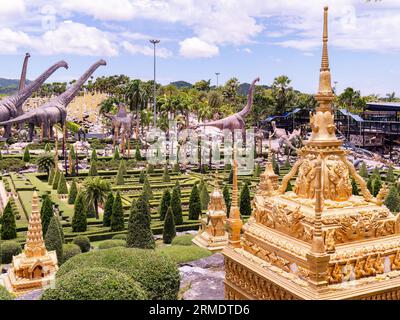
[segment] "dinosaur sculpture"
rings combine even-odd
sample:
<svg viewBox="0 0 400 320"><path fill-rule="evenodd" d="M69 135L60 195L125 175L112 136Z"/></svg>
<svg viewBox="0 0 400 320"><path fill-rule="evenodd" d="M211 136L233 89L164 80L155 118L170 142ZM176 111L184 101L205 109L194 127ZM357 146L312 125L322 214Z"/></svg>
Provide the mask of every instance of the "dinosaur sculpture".
<svg viewBox="0 0 400 320"><path fill-rule="evenodd" d="M294 141L295 142L300 138L301 134L301 129L294 129L293 132L288 135L286 132L286 130L281 128L277 128L276 125L275 121L271 121L272 131L272 136L274 136L278 139L280 149L284 144L286 145L290 148L294 150L296 150L296 149L293 145Z"/></svg>
<svg viewBox="0 0 400 320"><path fill-rule="evenodd" d="M0 121L4 127L4 133L3 137L6 138L10 137L12 123L3 123L18 116L19 113L22 113L22 104L32 95L34 91L38 90L43 83L58 69L61 67L68 69L68 64L64 61L59 61L48 69L35 80L13 95L5 98L0 101Z"/></svg>
<svg viewBox="0 0 400 320"><path fill-rule="evenodd" d="M25 88L26 82L26 78L28 62L29 58L31 57L29 53L26 53L24 59L23 66L20 79L18 92L19 91ZM19 116L23 114L23 108L22 110L23 103L20 103L22 104L16 106L17 112L17 116ZM22 128L22 124L20 124L18 129L21 130Z"/></svg>
<svg viewBox="0 0 400 320"><path fill-rule="evenodd" d="M66 109L68 105L78 93L81 87L99 66L106 65L105 60L100 60L95 63L68 89L60 95L54 98L45 104L38 108L30 111L14 119L3 122L0 123L0 125L9 125L21 123L29 123L29 139L32 140L33 136L34 127L39 126L42 130L41 136L46 137L53 138L54 134L53 130L53 126L58 123L65 126L67 113Z"/></svg>
<svg viewBox="0 0 400 320"><path fill-rule="evenodd" d="M253 98L255 83L261 79L258 77L254 79L249 89L247 103L241 111L222 119L205 123L199 124L192 127L194 129L200 127L211 126L219 128L220 130L229 129L233 135L234 130L242 130L243 136L245 136L244 132L245 128L245 120L246 116L250 113L252 106L253 102Z"/></svg>
<svg viewBox="0 0 400 320"><path fill-rule="evenodd" d="M114 134L113 145L114 149L117 142L120 135L121 137L121 152L124 153L125 151L125 140L130 141L131 134L132 130L133 116L126 111L126 105L121 103L120 103L118 107L118 111L116 115L113 115L109 113L103 114L111 120ZM129 153L129 146L128 151Z"/></svg>

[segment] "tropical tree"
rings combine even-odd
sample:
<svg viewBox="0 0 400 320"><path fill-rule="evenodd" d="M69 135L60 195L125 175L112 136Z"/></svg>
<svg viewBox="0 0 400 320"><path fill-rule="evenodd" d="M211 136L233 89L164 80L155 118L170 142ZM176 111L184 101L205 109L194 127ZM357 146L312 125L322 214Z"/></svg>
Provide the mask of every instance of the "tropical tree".
<svg viewBox="0 0 400 320"><path fill-rule="evenodd" d="M47 152L40 154L37 160L37 163L39 170L44 171L49 175L49 172L52 167L54 167L55 163L54 162L54 156Z"/></svg>
<svg viewBox="0 0 400 320"><path fill-rule="evenodd" d="M15 217L11 203L11 201L9 200L3 212L2 218L1 229L1 240L7 240L14 239L17 237L16 228L16 224Z"/></svg>
<svg viewBox="0 0 400 320"><path fill-rule="evenodd" d="M121 197L119 192L117 192L116 196L113 203L112 213L110 225L111 229L111 231L120 231L124 230L124 214L123 210Z"/></svg>
<svg viewBox="0 0 400 320"><path fill-rule="evenodd" d="M109 182L98 177L90 178L85 179L84 184L84 194L86 202L90 205L93 205L95 210L96 219L99 219L98 208L99 203L104 202L107 196L111 189Z"/></svg>

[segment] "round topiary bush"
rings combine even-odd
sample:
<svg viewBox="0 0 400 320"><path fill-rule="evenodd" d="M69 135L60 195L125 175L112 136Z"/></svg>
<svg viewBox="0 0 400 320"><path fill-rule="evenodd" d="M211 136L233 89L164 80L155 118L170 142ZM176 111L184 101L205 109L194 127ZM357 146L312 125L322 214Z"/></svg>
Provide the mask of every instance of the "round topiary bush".
<svg viewBox="0 0 400 320"><path fill-rule="evenodd" d="M90 251L91 247L90 240L87 236L79 235L81 236L77 236L73 239L72 243L78 245L80 248L82 253L84 253Z"/></svg>
<svg viewBox="0 0 400 320"><path fill-rule="evenodd" d="M141 284L142 288L146 290L149 299L156 300L176 300L178 294L180 282L180 274L176 263L165 255L158 254L154 250L118 247L110 249L93 251L75 256L62 265L57 273L57 277L61 277L75 270L80 270L86 267L94 268L99 267L116 270L125 274Z"/></svg>
<svg viewBox="0 0 400 320"><path fill-rule="evenodd" d="M3 264L8 264L12 262L12 257L17 255L21 253L22 251L21 245L18 242L14 241L2 241L0 247L1 256L1 260L0 263Z"/></svg>
<svg viewBox="0 0 400 320"><path fill-rule="evenodd" d="M72 271L61 277L57 276L56 287L53 289L47 289L41 297L42 300L142 300L147 299L146 291L142 289L140 285L131 278L123 273L110 269L97 267L93 268L88 267L79 270L79 269Z"/></svg>
<svg viewBox="0 0 400 320"><path fill-rule="evenodd" d="M14 296L10 293L8 291L4 286L0 285L0 301L3 300L13 300L14 298Z"/></svg>
<svg viewBox="0 0 400 320"><path fill-rule="evenodd" d="M82 252L79 246L75 244L71 243L67 244L63 244L63 263L65 262L74 256L82 253Z"/></svg>
<svg viewBox="0 0 400 320"><path fill-rule="evenodd" d="M189 246L193 245L192 239L194 238L194 235L189 234L185 234L185 235L175 237L172 241L171 245Z"/></svg>
<svg viewBox="0 0 400 320"><path fill-rule="evenodd" d="M116 234L118 235L114 235L112 238L112 239L117 240L125 240L126 242L127 236L126 234Z"/></svg>
<svg viewBox="0 0 400 320"><path fill-rule="evenodd" d="M126 241L124 240L105 240L98 246L99 250L102 250L117 247L125 247L126 245Z"/></svg>

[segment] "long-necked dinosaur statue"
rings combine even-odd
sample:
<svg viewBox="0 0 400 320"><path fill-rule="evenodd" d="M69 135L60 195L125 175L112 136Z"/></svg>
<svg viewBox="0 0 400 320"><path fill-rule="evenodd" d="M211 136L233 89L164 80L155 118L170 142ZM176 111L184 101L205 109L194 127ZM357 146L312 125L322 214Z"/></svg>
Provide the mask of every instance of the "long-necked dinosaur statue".
<svg viewBox="0 0 400 320"><path fill-rule="evenodd" d="M38 108L30 111L14 119L0 123L0 125L9 125L21 123L29 123L29 139L32 140L33 136L34 127L39 126L42 130L42 137L48 137L53 138L53 126L59 122L63 127L65 125L67 113L66 109L68 105L74 98L78 94L81 87L99 66L105 66L106 62L103 60L99 60L90 67L73 85L60 95L54 98L45 104Z"/></svg>
<svg viewBox="0 0 400 320"><path fill-rule="evenodd" d="M245 125L245 118L250 112L252 107L255 84L261 79L258 77L254 79L249 89L247 103L241 111L222 119L205 123L203 123L190 127L196 129L194 128L209 126L217 127L221 130L228 129L233 133L234 130L242 130L244 133Z"/></svg>
<svg viewBox="0 0 400 320"><path fill-rule="evenodd" d="M29 53L26 53L24 59L23 66L20 79L18 91L19 91L25 88L26 84L26 79L28 63L29 58L31 57ZM20 104L16 106L17 112L17 116L19 116L23 114L23 103L20 103ZM22 128L22 124L18 126L21 131Z"/></svg>
<svg viewBox="0 0 400 320"><path fill-rule="evenodd" d="M4 126L4 133L3 137L6 138L10 137L12 123L5 124L5 122L18 116L18 113L22 113L22 105L35 91L39 89L42 84L59 68L63 67L67 69L69 65L64 61L59 61L48 69L43 73L35 80L13 95L7 97L1 100L0 101L0 120L2 123L1 125ZM20 108L18 111L17 107Z"/></svg>

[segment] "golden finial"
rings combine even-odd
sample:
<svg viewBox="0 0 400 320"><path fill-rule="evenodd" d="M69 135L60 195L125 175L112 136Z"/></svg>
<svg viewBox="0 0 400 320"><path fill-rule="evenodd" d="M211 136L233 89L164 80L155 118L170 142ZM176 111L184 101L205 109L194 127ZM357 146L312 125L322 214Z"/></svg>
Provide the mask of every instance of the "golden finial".
<svg viewBox="0 0 400 320"><path fill-rule="evenodd" d="M234 154L233 165L233 178L232 197L232 208L237 208L238 206L238 187L237 168L237 162L236 157Z"/></svg>
<svg viewBox="0 0 400 320"><path fill-rule="evenodd" d="M272 163L272 142L271 144L272 136L270 132L269 134L269 143L268 158L268 162L271 163Z"/></svg>

